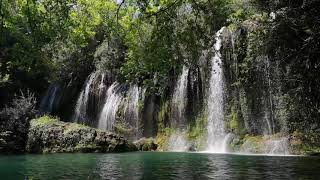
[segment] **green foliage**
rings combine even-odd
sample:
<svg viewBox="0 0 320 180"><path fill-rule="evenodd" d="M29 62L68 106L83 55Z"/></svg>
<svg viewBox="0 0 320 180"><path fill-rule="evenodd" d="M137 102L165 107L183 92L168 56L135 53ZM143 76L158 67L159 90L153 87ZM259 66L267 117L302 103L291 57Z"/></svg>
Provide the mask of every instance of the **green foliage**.
<svg viewBox="0 0 320 180"><path fill-rule="evenodd" d="M291 136L290 141L290 149L293 154L307 154L319 153L320 151L320 147L319 134L318 134L314 132L302 133L301 131L297 130L296 130L289 136Z"/></svg>
<svg viewBox="0 0 320 180"><path fill-rule="evenodd" d="M1 63L1 78L8 77L14 81L18 81L37 92L41 92L49 80L68 80L76 75L79 80L92 71L94 65L100 70L111 70L117 74L122 73L120 79L131 82L138 82L160 95L170 83L173 72L181 68L183 64L197 64L203 50L210 45L215 31L225 24L229 13L233 10L227 6L231 3L225 0L205 1L172 0L160 1L129 1L118 4L113 0L69 0L63 1L45 0L41 1L23 0L16 0L12 1L1 0L1 38L1 47L6 52ZM111 51L106 51L107 55L100 58L101 53L95 54L95 49L103 42L109 42L108 46L113 46L116 39L116 47L105 47ZM36 79L41 79L43 83L31 83ZM24 78L31 80L25 82ZM22 73L21 77L16 75Z"/></svg>
<svg viewBox="0 0 320 180"><path fill-rule="evenodd" d="M0 0L0 87L8 84L18 86L14 89L31 89L37 95L41 93L50 81L74 82L80 87L88 74L95 68L102 71L109 71L117 80L137 83L147 88L149 92L158 95L165 95L182 66L199 67L201 56L204 50L210 49L214 41L214 33L223 26L227 26L234 32L243 32L236 40L234 49L237 56L237 65L236 79L233 83L234 88L244 88L239 91L239 102L234 102L238 107L230 107L227 127L239 133L242 125L242 120L248 122L248 98L247 90L256 86L252 80L254 66L259 56L268 56L273 64L278 64L281 77L278 81L282 84L283 100L288 111L281 111L279 116L288 116L288 124L292 133L296 130L319 132L320 103L319 88L319 67L318 59L320 50L319 45L320 30L318 10L319 6L314 0L309 2L300 0L295 1L229 0L146 0L140 1L130 0L118 4L113 0L66 0L62 1L48 0L35 1L31 0ZM158 130L164 136L168 135L168 114L170 110L169 101L164 101L161 105L158 115ZM206 118L201 116L188 129L188 135L191 140L203 135ZM120 124L117 129L121 131L129 131L124 124ZM270 18L270 12L275 13L275 19ZM142 110L142 105L139 101L138 109Z"/></svg>
<svg viewBox="0 0 320 180"><path fill-rule="evenodd" d="M239 129L238 125L237 112L236 113L232 107L231 114L227 116L228 122L229 122L227 126L229 130L230 129L232 131L238 131Z"/></svg>

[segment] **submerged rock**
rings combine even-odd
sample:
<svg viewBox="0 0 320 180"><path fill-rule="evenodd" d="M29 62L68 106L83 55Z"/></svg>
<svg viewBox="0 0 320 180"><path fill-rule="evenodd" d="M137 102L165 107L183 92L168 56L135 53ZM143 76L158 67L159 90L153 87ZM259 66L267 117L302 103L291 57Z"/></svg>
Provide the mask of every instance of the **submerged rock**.
<svg viewBox="0 0 320 180"><path fill-rule="evenodd" d="M154 139L152 138L141 138L141 139L135 142L134 143L138 149L138 150L143 151L156 151L158 147L158 145L156 144Z"/></svg>
<svg viewBox="0 0 320 180"><path fill-rule="evenodd" d="M120 136L107 132L102 131L79 124L62 122L55 119L52 119L46 116L31 121L28 136L26 151L32 153L47 153L70 152L123 152L136 151L137 147L132 143L128 141L124 138Z"/></svg>

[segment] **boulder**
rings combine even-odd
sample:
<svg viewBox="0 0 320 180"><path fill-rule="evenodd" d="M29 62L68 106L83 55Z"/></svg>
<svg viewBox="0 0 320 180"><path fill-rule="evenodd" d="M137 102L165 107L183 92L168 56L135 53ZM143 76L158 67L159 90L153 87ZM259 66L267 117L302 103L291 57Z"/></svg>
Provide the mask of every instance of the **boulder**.
<svg viewBox="0 0 320 180"><path fill-rule="evenodd" d="M122 137L109 132L102 131L97 129L75 123L71 123L63 122L45 116L31 121L28 136L26 151L32 153L45 153L76 152L123 152L136 151L137 147L132 143L128 141Z"/></svg>
<svg viewBox="0 0 320 180"><path fill-rule="evenodd" d="M142 138L139 140L134 142L134 143L140 152L141 151L156 151L158 147L158 145L156 144L154 139L152 138Z"/></svg>

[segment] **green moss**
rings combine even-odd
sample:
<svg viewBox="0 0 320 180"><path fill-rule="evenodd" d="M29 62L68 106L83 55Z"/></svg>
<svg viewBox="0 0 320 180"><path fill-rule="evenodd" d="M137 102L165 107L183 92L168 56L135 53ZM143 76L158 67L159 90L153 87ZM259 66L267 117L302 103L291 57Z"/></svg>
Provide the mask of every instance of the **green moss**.
<svg viewBox="0 0 320 180"><path fill-rule="evenodd" d="M135 142L136 147L141 151L153 151L157 150L158 145L155 143L155 139L153 138L141 138L141 139Z"/></svg>
<svg viewBox="0 0 320 180"><path fill-rule="evenodd" d="M190 124L187 129L187 138L191 141L195 142L195 148L199 149L203 149L205 144L205 136L207 131L206 131L205 127L207 123L207 117L205 114L207 113L203 113L197 117L193 124Z"/></svg>
<svg viewBox="0 0 320 180"><path fill-rule="evenodd" d="M128 125L119 122L118 123L114 125L114 128L115 132L124 136L127 137L133 134L134 133L134 129L133 129L129 127L126 126Z"/></svg>
<svg viewBox="0 0 320 180"><path fill-rule="evenodd" d="M56 124L61 125L63 125L64 129L64 134L67 134L71 132L77 131L81 129L89 129L91 128L87 126L82 124L72 123L67 123L60 121L56 118L45 115L46 116L39 117L41 118L33 119L31 122L31 126L33 127L44 126Z"/></svg>
<svg viewBox="0 0 320 180"><path fill-rule="evenodd" d="M58 122L58 118L57 120L56 118L45 115L46 116L43 116L39 118L31 120L31 126L41 126L50 125Z"/></svg>
<svg viewBox="0 0 320 180"><path fill-rule="evenodd" d="M264 147L264 143L263 136L254 136L246 135L242 140L243 143L240 150L243 151L250 151L252 153L259 153L263 152Z"/></svg>
<svg viewBox="0 0 320 180"><path fill-rule="evenodd" d="M200 137L203 137L203 135L205 132L205 128L204 128L207 122L207 117L203 115L201 115L197 117L194 124L190 124L188 127L187 132L188 138L192 140L196 139Z"/></svg>
<svg viewBox="0 0 320 180"><path fill-rule="evenodd" d="M142 112L144 107L144 101L139 99L137 106L137 108L138 112Z"/></svg>
<svg viewBox="0 0 320 180"><path fill-rule="evenodd" d="M168 149L168 141L172 132L173 132L173 129L169 128L167 128L163 129L160 133L159 131L156 137L156 143L158 146L158 151L164 151Z"/></svg>
<svg viewBox="0 0 320 180"><path fill-rule="evenodd" d="M227 115L226 119L227 117L227 129L229 129L233 132L237 132L239 131L238 122L238 118L237 113L233 107L231 109L231 113L228 115Z"/></svg>
<svg viewBox="0 0 320 180"><path fill-rule="evenodd" d="M65 126L65 129L64 134L67 134L72 132L77 131L81 129L89 129L91 128L82 124L71 123L67 126Z"/></svg>
<svg viewBox="0 0 320 180"><path fill-rule="evenodd" d="M161 106L160 109L158 113L158 132L163 133L163 131L164 131L166 127L165 126L165 120L167 113L168 115L169 109L169 103L170 102L166 101L162 103L161 102Z"/></svg>
<svg viewBox="0 0 320 180"><path fill-rule="evenodd" d="M95 144L88 144L86 145L82 144L78 144L74 149L75 152L85 152L83 153L88 152L93 152L97 149L97 145Z"/></svg>

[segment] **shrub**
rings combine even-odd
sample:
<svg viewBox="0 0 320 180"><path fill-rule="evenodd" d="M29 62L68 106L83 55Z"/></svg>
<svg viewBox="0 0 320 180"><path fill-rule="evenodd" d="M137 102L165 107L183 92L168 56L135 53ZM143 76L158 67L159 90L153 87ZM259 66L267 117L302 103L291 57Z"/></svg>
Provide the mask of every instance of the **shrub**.
<svg viewBox="0 0 320 180"><path fill-rule="evenodd" d="M2 142L0 145L0 151L11 152L19 152L24 151L29 125L30 120L36 115L36 99L33 93L30 92L24 93L21 91L21 96L16 96L12 102L11 106L7 106L0 111L0 141ZM5 136L1 136L1 132L5 134Z"/></svg>

